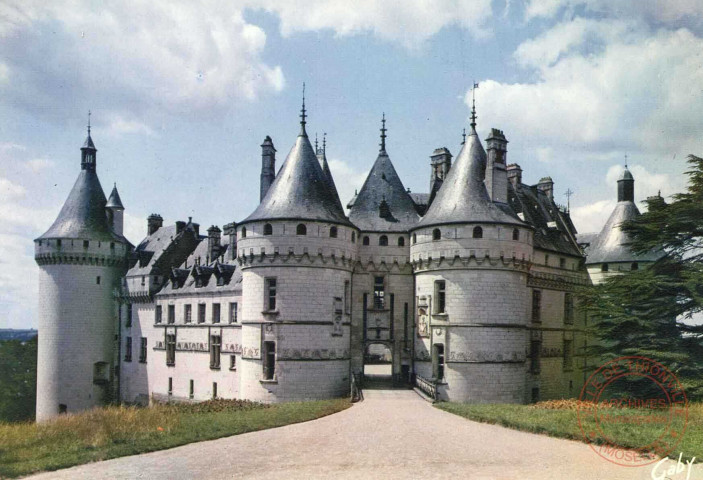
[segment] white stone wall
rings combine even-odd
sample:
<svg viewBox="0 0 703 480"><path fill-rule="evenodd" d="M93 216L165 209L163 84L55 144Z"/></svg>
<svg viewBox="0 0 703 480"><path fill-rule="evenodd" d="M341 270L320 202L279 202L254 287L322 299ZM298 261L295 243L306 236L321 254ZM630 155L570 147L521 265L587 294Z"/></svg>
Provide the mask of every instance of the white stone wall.
<svg viewBox="0 0 703 480"><path fill-rule="evenodd" d="M37 420L42 421L59 414L59 404L66 405L68 412L75 412L103 404L112 386L93 383L94 363L106 362L106 378L112 381L114 368L114 340L117 313L112 290L118 287L122 268L84 264L46 264L39 267L39 294L38 323L39 333L37 379ZM76 239L81 249L69 254L82 257L82 241ZM63 240L62 245L70 246L70 240ZM109 243L105 255L110 255Z"/></svg>

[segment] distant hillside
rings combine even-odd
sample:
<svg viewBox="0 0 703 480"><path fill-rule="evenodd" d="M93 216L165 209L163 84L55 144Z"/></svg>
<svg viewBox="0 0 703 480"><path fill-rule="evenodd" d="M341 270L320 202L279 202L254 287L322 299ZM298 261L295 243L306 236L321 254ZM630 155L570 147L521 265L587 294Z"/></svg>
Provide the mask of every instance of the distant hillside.
<svg viewBox="0 0 703 480"><path fill-rule="evenodd" d="M0 329L0 341L11 340L27 341L37 336L37 330L31 329Z"/></svg>

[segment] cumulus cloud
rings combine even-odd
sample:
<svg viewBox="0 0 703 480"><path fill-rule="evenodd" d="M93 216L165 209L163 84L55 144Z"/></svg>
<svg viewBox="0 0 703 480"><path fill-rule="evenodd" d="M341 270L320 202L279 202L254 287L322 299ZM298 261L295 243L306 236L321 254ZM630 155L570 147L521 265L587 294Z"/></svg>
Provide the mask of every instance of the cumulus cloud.
<svg viewBox="0 0 703 480"><path fill-rule="evenodd" d="M52 160L44 158L37 158L26 161L25 165L28 169L34 173L38 173L46 170L52 168L56 163Z"/></svg>
<svg viewBox="0 0 703 480"><path fill-rule="evenodd" d="M364 171L360 171L342 160L335 158L328 160L329 166L343 206L346 208L347 203L353 198L355 191L360 189L364 182L368 174L368 170Z"/></svg>

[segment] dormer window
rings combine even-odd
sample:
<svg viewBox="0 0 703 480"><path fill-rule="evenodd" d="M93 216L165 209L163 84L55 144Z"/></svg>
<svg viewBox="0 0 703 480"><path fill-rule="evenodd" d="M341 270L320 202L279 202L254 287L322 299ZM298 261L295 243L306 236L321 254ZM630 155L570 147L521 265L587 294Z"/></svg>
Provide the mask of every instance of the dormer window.
<svg viewBox="0 0 703 480"><path fill-rule="evenodd" d="M242 227L241 232L241 238L246 238L247 232L246 227Z"/></svg>
<svg viewBox="0 0 703 480"><path fill-rule="evenodd" d="M305 224L298 224L296 228L296 235L306 235L307 233L307 229Z"/></svg>
<svg viewBox="0 0 703 480"><path fill-rule="evenodd" d="M330 229L330 238L337 238L338 232L338 230L336 226L332 226Z"/></svg>
<svg viewBox="0 0 703 480"><path fill-rule="evenodd" d="M441 238L441 233L440 229L434 229L432 232L432 240L435 241L440 240Z"/></svg>
<svg viewBox="0 0 703 480"><path fill-rule="evenodd" d="M272 235L272 225L267 223L267 224L264 225L263 230L263 235L268 236Z"/></svg>
<svg viewBox="0 0 703 480"><path fill-rule="evenodd" d="M516 227L515 229L514 227L512 235L512 239L515 241L518 241L519 239L519 231Z"/></svg>
<svg viewBox="0 0 703 480"><path fill-rule="evenodd" d="M483 238L483 231L481 226L475 226L473 230L473 238L474 238L478 239Z"/></svg>
<svg viewBox="0 0 703 480"><path fill-rule="evenodd" d="M381 235L379 238L379 245L382 246L388 246L388 237L385 235Z"/></svg>

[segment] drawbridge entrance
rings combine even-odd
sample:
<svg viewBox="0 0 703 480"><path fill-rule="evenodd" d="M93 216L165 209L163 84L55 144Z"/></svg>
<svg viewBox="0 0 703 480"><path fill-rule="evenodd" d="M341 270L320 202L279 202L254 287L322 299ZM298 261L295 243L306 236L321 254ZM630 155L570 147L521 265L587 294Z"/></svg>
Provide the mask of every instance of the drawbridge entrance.
<svg viewBox="0 0 703 480"><path fill-rule="evenodd" d="M391 346L386 343L377 342L367 344L364 351L364 367L363 371L364 375L363 384L365 389L384 388L392 388L394 384L393 379L393 352Z"/></svg>

